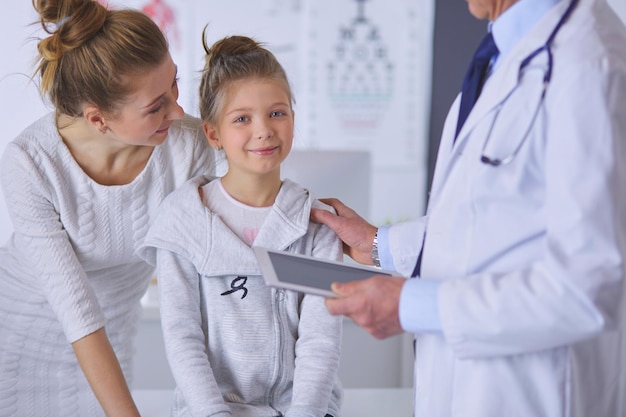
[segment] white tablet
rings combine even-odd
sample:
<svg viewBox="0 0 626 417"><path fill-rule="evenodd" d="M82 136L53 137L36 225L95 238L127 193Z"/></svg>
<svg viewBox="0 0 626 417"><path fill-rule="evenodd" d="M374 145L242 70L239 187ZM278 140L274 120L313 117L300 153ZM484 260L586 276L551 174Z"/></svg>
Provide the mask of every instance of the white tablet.
<svg viewBox="0 0 626 417"><path fill-rule="evenodd" d="M281 288L328 297L336 296L331 289L331 283L336 282L346 282L364 279L377 275L400 276L396 273L369 266L349 264L302 255L273 250L256 246L253 249L257 258L260 269L265 281L268 286Z"/></svg>

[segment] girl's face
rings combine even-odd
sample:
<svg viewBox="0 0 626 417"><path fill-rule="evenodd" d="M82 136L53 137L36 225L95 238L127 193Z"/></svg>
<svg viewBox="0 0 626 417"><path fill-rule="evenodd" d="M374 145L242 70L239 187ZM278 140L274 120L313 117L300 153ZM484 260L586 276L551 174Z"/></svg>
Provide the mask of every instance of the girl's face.
<svg viewBox="0 0 626 417"><path fill-rule="evenodd" d="M133 92L119 108L114 116L110 118L105 118L108 137L125 145L138 145L157 146L165 141L169 128L174 120L182 118L184 114L182 107L178 105L177 69L168 53L165 60L157 67L139 75L131 76L128 81L135 87Z"/></svg>
<svg viewBox="0 0 626 417"><path fill-rule="evenodd" d="M228 163L229 174L238 173L260 175L279 172L280 163L288 156L292 146L294 127L294 115L288 94L283 84L277 80L252 78L234 82L228 89L224 97L224 103L216 124L204 122L205 135L213 147L224 150Z"/></svg>

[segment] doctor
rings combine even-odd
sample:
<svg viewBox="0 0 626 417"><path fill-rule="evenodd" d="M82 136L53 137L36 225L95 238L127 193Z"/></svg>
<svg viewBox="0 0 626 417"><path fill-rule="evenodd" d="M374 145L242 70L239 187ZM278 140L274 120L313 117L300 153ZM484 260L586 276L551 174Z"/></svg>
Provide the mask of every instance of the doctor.
<svg viewBox="0 0 626 417"><path fill-rule="evenodd" d="M604 0L468 0L470 12L477 18L489 20L489 32L495 40L495 55L488 54L488 66L482 91L461 94L452 105L444 127L426 216L416 221L376 229L336 199L325 200L334 206L338 215L316 210L311 217L333 228L345 242L345 252L360 263L377 264L417 278L407 279L376 276L368 280L333 286L339 298L326 300L330 313L347 315L379 339L405 331L415 333L415 416L420 417L626 417L626 344L622 298L625 292L626 224L626 29ZM479 96L465 120L459 114L470 94Z"/></svg>

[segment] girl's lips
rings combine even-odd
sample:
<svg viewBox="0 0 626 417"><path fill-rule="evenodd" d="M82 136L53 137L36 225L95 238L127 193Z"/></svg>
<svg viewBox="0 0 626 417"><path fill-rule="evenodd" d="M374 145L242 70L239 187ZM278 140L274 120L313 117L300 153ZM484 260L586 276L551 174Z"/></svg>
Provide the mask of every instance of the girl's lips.
<svg viewBox="0 0 626 417"><path fill-rule="evenodd" d="M260 155L269 155L275 152L278 148L278 146L273 146L275 147L271 147L258 149L251 150L251 152Z"/></svg>

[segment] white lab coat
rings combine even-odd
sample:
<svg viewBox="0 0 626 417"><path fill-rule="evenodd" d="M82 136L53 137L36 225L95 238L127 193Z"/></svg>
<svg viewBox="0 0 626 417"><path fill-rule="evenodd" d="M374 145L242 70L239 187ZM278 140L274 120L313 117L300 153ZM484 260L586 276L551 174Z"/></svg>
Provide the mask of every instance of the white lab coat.
<svg viewBox="0 0 626 417"><path fill-rule="evenodd" d="M626 315L621 302L625 291L626 217L626 31L604 0L582 0L553 42L554 68L544 105L520 151L510 164L494 168L479 161L498 104L516 87L519 63L532 51L543 45L568 4L569 0L557 4L499 64L453 145L460 99L455 100L445 123L426 217L417 221L390 227L389 242L396 269L409 275L424 241L424 252L421 273L423 279L441 280L438 305L444 335L420 334L416 336L415 388L417 417L626 417L626 340L623 333ZM506 157L522 138L520 123L535 106L527 106L542 80L528 73L502 110L485 152L490 156ZM535 62L546 62L544 53Z"/></svg>

